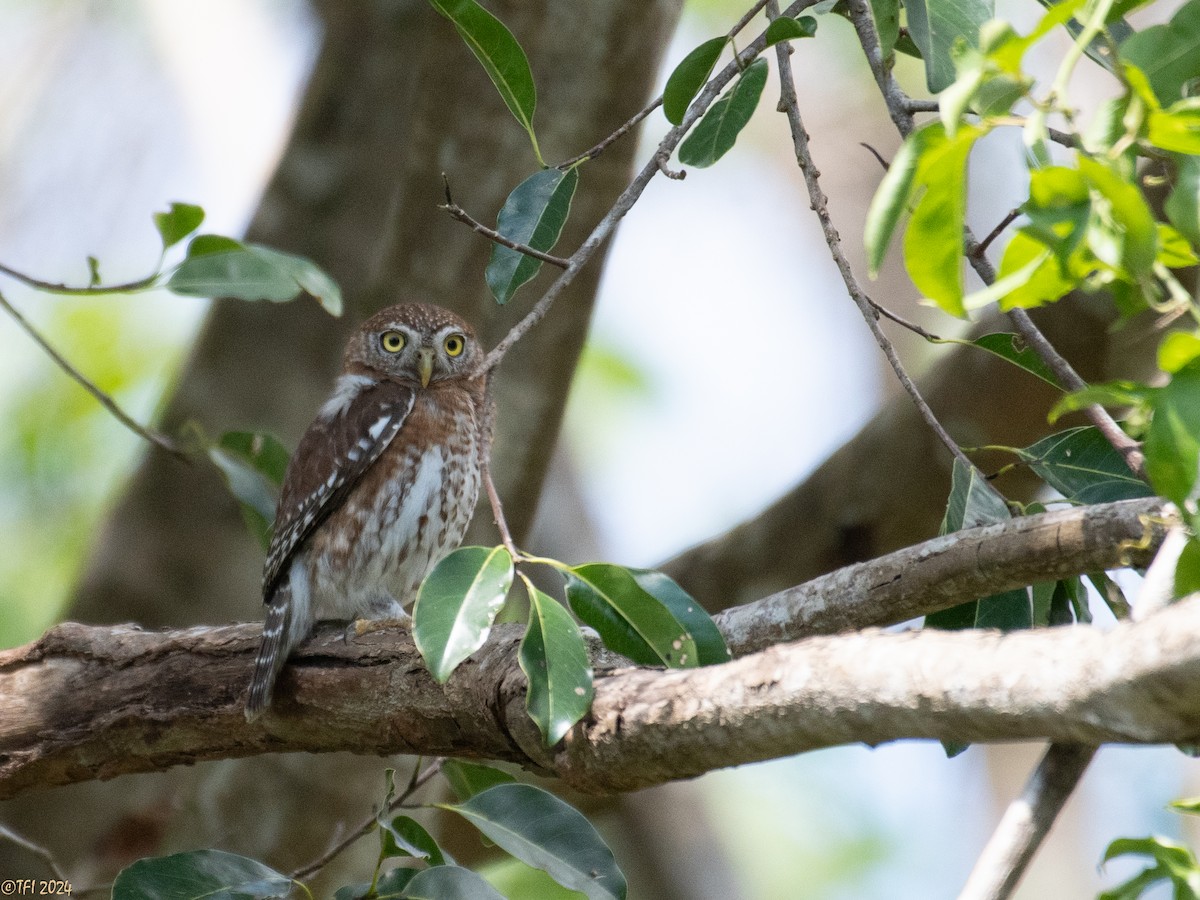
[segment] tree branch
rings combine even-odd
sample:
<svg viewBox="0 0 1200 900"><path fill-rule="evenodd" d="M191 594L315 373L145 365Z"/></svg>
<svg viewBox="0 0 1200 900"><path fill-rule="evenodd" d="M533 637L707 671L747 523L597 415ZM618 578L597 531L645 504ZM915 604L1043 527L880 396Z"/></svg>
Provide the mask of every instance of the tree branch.
<svg viewBox="0 0 1200 900"><path fill-rule="evenodd" d="M282 677L272 713L251 726L242 715L243 696L258 644L259 626L244 625L152 633L129 626L60 625L31 645L0 653L0 799L31 789L207 760L286 751L448 755L501 759L559 776L580 789L601 792L630 790L723 767L854 741L872 743L911 737L975 741L1046 738L1087 743L1184 741L1200 735L1200 650L1189 637L1200 624L1200 602L1193 601L1103 634L1093 629L1047 629L1004 636L986 632L841 635L773 646L724 665L698 670L631 669L610 654L594 653L597 674L593 713L555 750L546 749L525 710L525 679L517 661L520 626L497 626L487 645L441 686L432 681L407 632L382 629L346 641L340 626L328 626L302 648ZM912 567L979 585L968 573L990 563L985 548L1041 546L1049 567L1052 533L1068 555L1077 547L1082 571L1119 565L1127 552L1121 542L1161 509L1148 500L1064 511L954 534L965 546L951 550L945 537L913 549ZM761 646L779 632L771 598L738 612L745 621L761 621L760 631L736 632L725 622L735 653ZM888 606L872 596L880 621L965 601L932 590L924 604L908 595L919 578L897 586ZM876 572L861 566L846 579L870 584L905 561L887 557ZM1108 521L1107 540L1082 525ZM1039 520L1049 528L1034 539L1030 523Z"/></svg>
<svg viewBox="0 0 1200 900"><path fill-rule="evenodd" d="M1015 890L1029 863L1096 753L1096 747L1073 744L1052 744L1031 777L1022 795L1011 803L971 872L958 900L1007 900Z"/></svg>

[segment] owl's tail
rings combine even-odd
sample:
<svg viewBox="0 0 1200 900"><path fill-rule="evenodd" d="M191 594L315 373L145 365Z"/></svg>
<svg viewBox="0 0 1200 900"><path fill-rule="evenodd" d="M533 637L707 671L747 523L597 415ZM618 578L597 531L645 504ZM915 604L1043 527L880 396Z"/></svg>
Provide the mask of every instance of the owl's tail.
<svg viewBox="0 0 1200 900"><path fill-rule="evenodd" d="M260 645L245 707L246 720L251 722L258 718L270 703L275 682L292 648L288 639L293 631L292 618L291 588L285 579L267 605L267 611Z"/></svg>

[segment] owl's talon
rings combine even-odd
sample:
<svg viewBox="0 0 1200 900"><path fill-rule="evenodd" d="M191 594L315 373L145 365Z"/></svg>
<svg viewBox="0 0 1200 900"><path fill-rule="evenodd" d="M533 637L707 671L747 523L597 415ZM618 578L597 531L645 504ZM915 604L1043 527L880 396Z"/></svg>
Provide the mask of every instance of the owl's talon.
<svg viewBox="0 0 1200 900"><path fill-rule="evenodd" d="M343 638L348 642L351 637L361 637L371 632L387 630L398 626L405 629L411 629L412 619L407 613L401 612L400 614L386 618L370 619L358 619L348 624Z"/></svg>

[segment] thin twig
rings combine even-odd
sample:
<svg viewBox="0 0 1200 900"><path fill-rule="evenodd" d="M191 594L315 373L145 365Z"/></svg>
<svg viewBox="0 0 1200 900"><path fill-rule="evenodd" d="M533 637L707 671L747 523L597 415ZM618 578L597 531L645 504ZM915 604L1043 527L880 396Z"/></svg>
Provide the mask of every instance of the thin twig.
<svg viewBox="0 0 1200 900"><path fill-rule="evenodd" d="M1051 744L1020 796L1009 805L971 872L958 900L1005 900L1012 895L1035 853L1086 770L1098 748L1088 746L1055 743Z"/></svg>
<svg viewBox="0 0 1200 900"><path fill-rule="evenodd" d="M0 304L20 327L24 330L61 369L87 391L111 414L126 427L142 438L181 459L188 462L188 457L173 440L158 432L141 425L122 410L113 399L85 376L48 343L44 337L14 308L4 296L0 293Z"/></svg>
<svg viewBox="0 0 1200 900"><path fill-rule="evenodd" d="M809 149L807 134L800 116L789 54L782 44L776 47L781 87L780 107L787 116L798 166L801 170L813 209L819 219L828 247L850 296L862 314L873 336L905 390L910 396L922 417L951 454L970 469L975 467L939 421L900 361L891 342L879 325L875 306L861 288L842 249L840 237L828 212L828 200L819 183L819 175ZM778 11L776 0L769 0L767 8L773 19Z"/></svg>
<svg viewBox="0 0 1200 900"><path fill-rule="evenodd" d="M0 837L5 839L19 846L42 859L56 879L63 881L69 880L49 850L11 829L0 822Z"/></svg>
<svg viewBox="0 0 1200 900"><path fill-rule="evenodd" d="M114 285L71 286L64 283L49 282L31 277L0 263L0 274L4 274L23 284L40 291L61 295L78 296L129 293L148 289L155 285L161 273L158 272L135 281Z"/></svg>
<svg viewBox="0 0 1200 900"><path fill-rule="evenodd" d="M921 326L902 317L883 306L867 296L868 302L872 308L881 315L904 328L918 335L928 341L936 343L944 343L945 339L928 331Z"/></svg>
<svg viewBox="0 0 1200 900"><path fill-rule="evenodd" d="M983 255L991 244L1021 213L1020 208L1014 208L1003 218L981 242L971 249L970 254L975 257L979 257Z"/></svg>
<svg viewBox="0 0 1200 900"><path fill-rule="evenodd" d="M925 113L938 112L940 108L938 99L920 99L908 98L904 100L904 108L910 113Z"/></svg>
<svg viewBox="0 0 1200 900"><path fill-rule="evenodd" d="M448 179L443 172L446 203L438 207L449 213L451 217L469 226L475 231L493 242L525 255L563 269L569 265L567 260L536 249L530 246L512 240L476 220L452 199Z"/></svg>
<svg viewBox="0 0 1200 900"><path fill-rule="evenodd" d="M669 154L662 152L655 155L655 161L660 172L669 179L680 181L685 180L687 171L683 169L676 170L669 167Z"/></svg>
<svg viewBox="0 0 1200 900"><path fill-rule="evenodd" d="M375 829L380 815L395 810L440 771L443 760L439 757L432 760L429 766L411 779L406 789L392 801L386 809L369 817L347 837L337 843L314 861L292 872L289 877L295 881L310 877L347 849L351 845Z"/></svg>
<svg viewBox="0 0 1200 900"><path fill-rule="evenodd" d="M623 124L614 132L586 151L557 165L557 169L566 169L581 162L597 158L610 145L625 135L662 104L663 100L661 95Z"/></svg>
<svg viewBox="0 0 1200 900"><path fill-rule="evenodd" d="M890 165L880 153L874 147L867 143L863 142L859 142L859 145L863 147L871 153L879 163L885 172L889 170Z"/></svg>
<svg viewBox="0 0 1200 900"><path fill-rule="evenodd" d="M503 545L514 559L520 558L520 553L515 544L504 514L502 504L491 473L490 455L485 455L482 467L482 477L492 511L495 524L500 534L501 540Z"/></svg>
<svg viewBox="0 0 1200 900"><path fill-rule="evenodd" d="M486 366L492 370L500 364L507 352L547 314L555 301L612 232L618 223L639 199L646 186L660 170L658 159L660 154L670 155L691 127L715 100L722 89L739 74L746 62L755 58L765 48L766 40L764 32L747 45L738 57L710 79L687 112L682 123L669 131L660 143L653 157L638 173L586 239L568 260L569 265L528 312L487 355ZM814 4L816 0L796 0L784 12L792 18Z"/></svg>

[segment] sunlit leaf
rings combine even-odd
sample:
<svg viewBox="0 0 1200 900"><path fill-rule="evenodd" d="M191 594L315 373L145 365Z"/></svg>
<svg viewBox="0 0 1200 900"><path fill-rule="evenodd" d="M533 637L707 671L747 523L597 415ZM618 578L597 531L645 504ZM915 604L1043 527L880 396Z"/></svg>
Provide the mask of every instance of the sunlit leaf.
<svg viewBox="0 0 1200 900"><path fill-rule="evenodd" d="M162 240L164 251L194 232L204 220L205 214L202 208L196 205L173 202L167 212L153 213L153 220Z"/></svg>
<svg viewBox="0 0 1200 900"><path fill-rule="evenodd" d="M1160 344L1157 355L1159 368L1166 372L1173 373L1178 371L1196 359L1200 357L1200 333L1176 331L1168 333Z"/></svg>
<svg viewBox="0 0 1200 900"><path fill-rule="evenodd" d="M1060 399L1050 411L1048 418L1052 424L1065 414L1082 410L1092 405L1099 405L1109 407L1145 407L1153 397L1155 390L1137 382L1124 380L1090 385L1078 391L1071 392Z"/></svg>
<svg viewBox="0 0 1200 900"><path fill-rule="evenodd" d="M139 860L121 871L112 885L112 897L116 900L197 900L220 897L250 900L284 897L288 895L292 886L292 879L255 860L220 850L196 850L160 857Z"/></svg>
<svg viewBox="0 0 1200 900"><path fill-rule="evenodd" d="M413 638L433 677L439 682L445 682L459 664L483 645L512 584L514 561L503 546L490 548L474 546L460 548L441 560L421 585L413 612Z"/></svg>
<svg viewBox="0 0 1200 900"><path fill-rule="evenodd" d="M587 713L593 698L592 670L583 636L571 615L556 600L529 584L530 602L529 622L519 650L519 663L528 680L526 706L530 716L538 726L548 746L553 746Z"/></svg>
<svg viewBox="0 0 1200 900"><path fill-rule="evenodd" d="M541 170L521 182L509 195L498 216L497 231L511 240L543 252L549 252L557 244L571 208L571 202L579 180L579 172L576 167L566 171L550 168ZM534 278L543 264L541 260L495 243L485 274L485 279L498 303L505 304L519 287Z"/></svg>
<svg viewBox="0 0 1200 900"><path fill-rule="evenodd" d="M667 120L676 125L681 124L689 106L710 76L716 62L729 39L723 36L705 41L686 55L669 76L663 92L663 110Z"/></svg>
<svg viewBox="0 0 1200 900"><path fill-rule="evenodd" d="M740 132L749 121L757 106L766 83L768 64L765 58L759 58L749 65L730 89L712 105L679 149L679 158L682 163L700 168L711 166L733 147Z"/></svg>
<svg viewBox="0 0 1200 900"><path fill-rule="evenodd" d="M1193 361L1175 373L1169 383L1156 394L1153 418L1145 441L1146 469L1152 485L1157 493L1181 506L1196 496L1200 461L1200 361Z"/></svg>
<svg viewBox="0 0 1200 900"><path fill-rule="evenodd" d="M1171 223L1196 247L1200 247L1200 156L1177 156L1176 161L1177 170L1174 185L1165 203L1165 212Z"/></svg>
<svg viewBox="0 0 1200 900"><path fill-rule="evenodd" d="M561 885L582 892L591 900L624 900L627 891L626 880L617 865L612 853L591 824L582 814L552 794L534 786L521 784L502 784L479 794L462 804L441 806L463 816L499 847L531 866L545 871Z"/></svg>
<svg viewBox="0 0 1200 900"><path fill-rule="evenodd" d="M442 764L441 771L460 800L465 800L498 784L515 782L514 777L506 772L491 766L457 759L447 759Z"/></svg>

